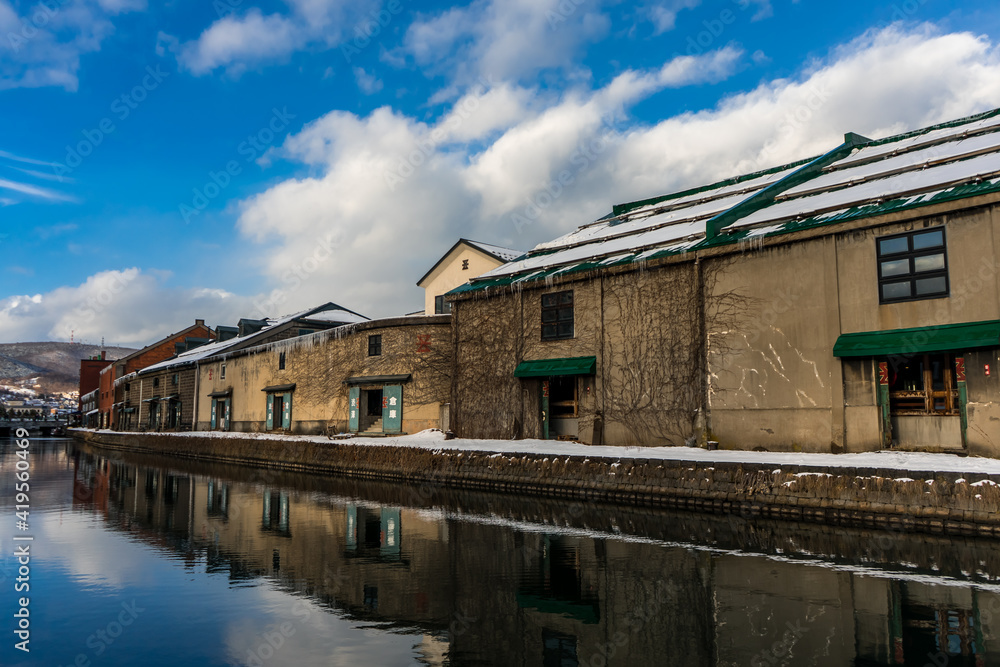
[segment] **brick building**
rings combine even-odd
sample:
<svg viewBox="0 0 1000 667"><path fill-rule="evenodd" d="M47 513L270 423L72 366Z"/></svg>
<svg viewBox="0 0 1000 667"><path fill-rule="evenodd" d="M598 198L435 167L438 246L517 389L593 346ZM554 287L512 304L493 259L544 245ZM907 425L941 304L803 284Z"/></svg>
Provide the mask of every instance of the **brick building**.
<svg viewBox="0 0 1000 667"><path fill-rule="evenodd" d="M175 356L179 352L207 343L215 338L215 334L210 327L206 326L204 320L196 319L193 325L170 335L127 356L117 360L100 371L98 402L100 428L117 428L118 417L122 414L120 392L124 390L116 381L132 373ZM117 402L119 410L115 410Z"/></svg>

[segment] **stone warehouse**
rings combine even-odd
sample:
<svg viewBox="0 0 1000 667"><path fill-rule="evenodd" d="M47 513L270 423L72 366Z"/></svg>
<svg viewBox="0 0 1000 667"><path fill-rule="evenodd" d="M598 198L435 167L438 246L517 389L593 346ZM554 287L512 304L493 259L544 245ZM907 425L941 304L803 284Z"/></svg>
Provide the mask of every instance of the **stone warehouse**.
<svg viewBox="0 0 1000 667"><path fill-rule="evenodd" d="M351 323L366 321L365 317L331 302L308 310L277 319L241 319L236 327L218 326L214 334L215 341L207 344L200 341L193 345L177 346L176 356L121 377L115 381L115 388L120 397L119 430L190 430L196 426L197 405L199 400L199 366L204 360L258 346L299 337ZM206 401L219 411L220 420L227 422L231 406L228 396L208 396Z"/></svg>
<svg viewBox="0 0 1000 667"><path fill-rule="evenodd" d="M361 322L298 338L215 355L199 362L198 430L272 431L309 434L359 432L379 435L417 432L429 428L446 427L452 368L451 316L419 315Z"/></svg>
<svg viewBox="0 0 1000 667"><path fill-rule="evenodd" d="M690 190L615 207L609 215L550 242L451 291L456 349L451 422L459 436L492 438L561 437L611 445L719 443L719 447L817 452L867 451L890 447L955 451L1000 457L1000 389L996 370L1000 346L1000 112L996 111L876 141L853 134L825 155Z"/></svg>

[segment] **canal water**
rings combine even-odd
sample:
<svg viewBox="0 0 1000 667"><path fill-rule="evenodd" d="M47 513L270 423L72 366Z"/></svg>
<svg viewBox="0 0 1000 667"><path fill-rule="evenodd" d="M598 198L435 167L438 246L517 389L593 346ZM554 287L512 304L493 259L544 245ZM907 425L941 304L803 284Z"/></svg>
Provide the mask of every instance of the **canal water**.
<svg viewBox="0 0 1000 667"><path fill-rule="evenodd" d="M93 449L65 440L32 440L29 530L15 528L16 445L10 440L0 442L0 483L4 500L1 606L5 614L1 665L240 665L351 666L440 665L594 666L613 665L1000 665L1000 551L997 542L770 521L748 516L712 516L663 510L333 478ZM20 597L29 597L30 654L15 649ZM20 576L14 548L29 543L28 577ZM19 576L31 591L15 593Z"/></svg>

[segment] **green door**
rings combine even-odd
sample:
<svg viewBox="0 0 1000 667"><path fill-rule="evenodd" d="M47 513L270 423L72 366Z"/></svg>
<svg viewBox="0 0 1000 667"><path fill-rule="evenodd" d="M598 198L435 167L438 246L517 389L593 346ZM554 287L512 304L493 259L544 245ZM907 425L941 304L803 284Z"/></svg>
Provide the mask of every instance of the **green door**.
<svg viewBox="0 0 1000 667"><path fill-rule="evenodd" d="M228 431L230 430L231 399L228 398L223 400L223 430Z"/></svg>
<svg viewBox="0 0 1000 667"><path fill-rule="evenodd" d="M353 432L357 432L359 428L360 398L360 388L356 386L349 388L349 431Z"/></svg>
<svg viewBox="0 0 1000 667"><path fill-rule="evenodd" d="M550 427L549 412L550 414L549 403L549 397L550 385L549 380L543 380L541 386L541 406L543 435L543 439L549 439Z"/></svg>
<svg viewBox="0 0 1000 667"><path fill-rule="evenodd" d="M400 555L400 516L401 512L399 508L381 508L381 523L380 530L381 533L380 556L391 559L398 559Z"/></svg>
<svg viewBox="0 0 1000 667"><path fill-rule="evenodd" d="M274 395L268 392L267 397L266 420L266 430L270 431L273 430L274 418Z"/></svg>
<svg viewBox="0 0 1000 667"><path fill-rule="evenodd" d="M403 408L402 399L402 385L387 385L383 387L383 432L390 433L397 433L402 431L402 413Z"/></svg>
<svg viewBox="0 0 1000 667"><path fill-rule="evenodd" d="M215 430L217 427L217 417L218 399L213 398L211 405L211 419L210 426L211 430Z"/></svg>
<svg viewBox="0 0 1000 667"><path fill-rule="evenodd" d="M291 430L291 414L292 396L291 392L284 393L282 421L282 428Z"/></svg>

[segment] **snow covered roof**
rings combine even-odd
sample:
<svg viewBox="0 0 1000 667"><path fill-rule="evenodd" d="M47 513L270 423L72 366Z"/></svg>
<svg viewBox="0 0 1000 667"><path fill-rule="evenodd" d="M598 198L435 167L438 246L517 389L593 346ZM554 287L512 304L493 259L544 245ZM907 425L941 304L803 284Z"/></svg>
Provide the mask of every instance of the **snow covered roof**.
<svg viewBox="0 0 1000 667"><path fill-rule="evenodd" d="M501 262L510 262L525 254L521 251L515 250L503 247L462 238L460 238L416 283L419 287L460 245L466 245L488 255Z"/></svg>
<svg viewBox="0 0 1000 667"><path fill-rule="evenodd" d="M308 315L302 318L310 321L331 322L341 324L347 324L368 321L369 318L347 310L337 308Z"/></svg>
<svg viewBox="0 0 1000 667"><path fill-rule="evenodd" d="M323 305L278 318L266 318L267 324L258 331L239 337L213 342L182 353L171 359L147 367L138 372L144 374L177 366L197 362L221 354L250 346L274 333L277 328L297 320L305 322L320 322L337 326L368 321L368 318L331 302Z"/></svg>
<svg viewBox="0 0 1000 667"><path fill-rule="evenodd" d="M737 243L746 239L782 234L812 227L1000 191L1000 108L986 113L875 141L852 133L845 135L845 142L823 156L652 199L615 206L611 214L549 242L539 244L529 252L453 290L453 294L547 278L557 275L645 261L709 247Z"/></svg>
<svg viewBox="0 0 1000 667"><path fill-rule="evenodd" d="M522 251L515 250L499 246L466 239L464 239L466 243L503 261L510 261L524 254Z"/></svg>

